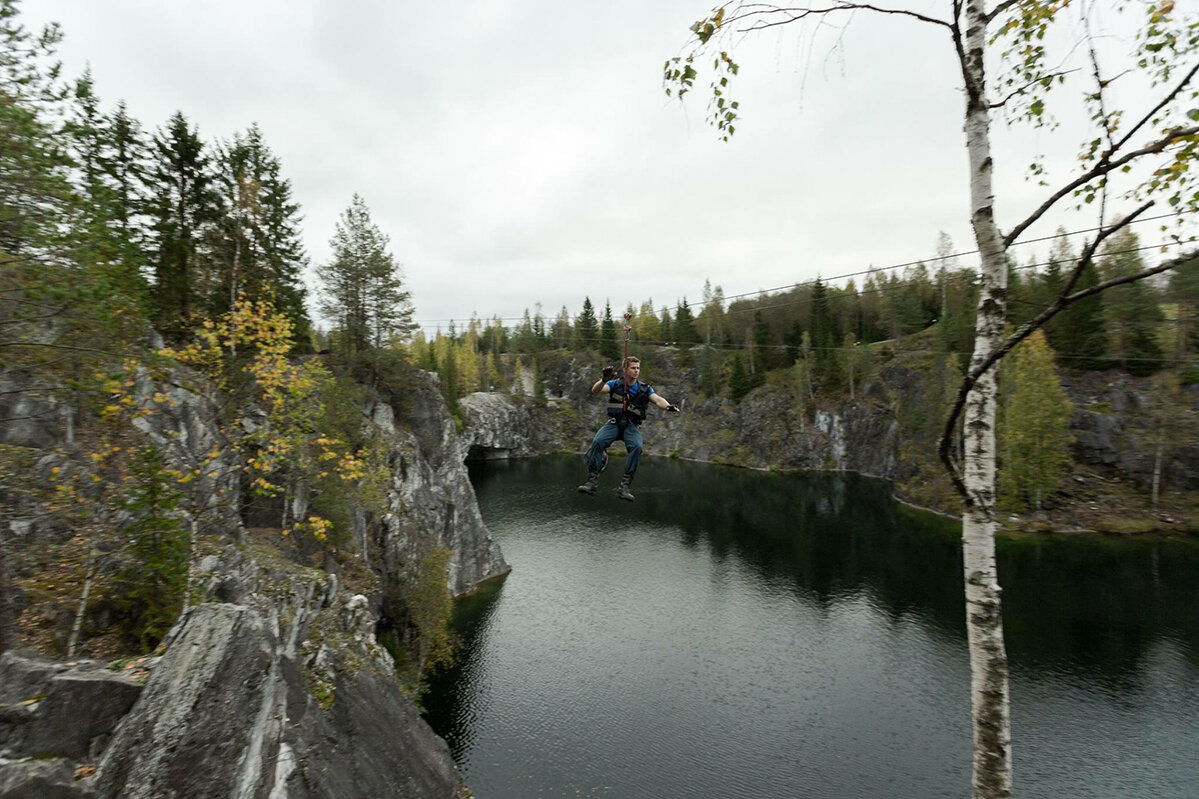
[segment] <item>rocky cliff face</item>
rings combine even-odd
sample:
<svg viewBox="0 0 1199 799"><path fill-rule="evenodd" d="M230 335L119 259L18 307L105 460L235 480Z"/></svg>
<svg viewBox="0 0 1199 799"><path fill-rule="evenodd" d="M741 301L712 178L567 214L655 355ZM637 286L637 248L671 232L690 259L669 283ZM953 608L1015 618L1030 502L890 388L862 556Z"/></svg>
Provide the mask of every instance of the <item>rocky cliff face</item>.
<svg viewBox="0 0 1199 799"><path fill-rule="evenodd" d="M404 425L397 422L394 407L380 402L371 409L371 420L385 433L391 443L392 489L390 497L391 511L384 520L380 538L384 555L382 567L385 594L392 595L391 588L406 576L432 544L451 550L449 585L455 595L469 593L482 582L510 571L498 545L492 540L480 516L475 495L464 464L462 448L454 423L438 391L434 376L423 373L414 386L405 410Z"/></svg>
<svg viewBox="0 0 1199 799"><path fill-rule="evenodd" d="M946 407L948 386L957 384L943 360L926 352L899 353L870 372L865 382L855 386L854 398L811 398L802 387L779 380L750 392L738 405L725 397L701 398L696 367L680 365L680 351L665 347L641 353L646 380L686 412L676 417L653 408L644 429L646 454L762 468L854 471L906 484L945 481L934 453ZM1199 489L1199 445L1188 443L1199 438L1199 385L1184 387L1168 402L1151 379L1104 372L1068 374L1062 380L1074 404L1072 453L1076 463L1103 476L1147 488L1159 466L1164 488L1182 491ZM532 398L476 393L460 403L467 421L459 443L464 457L476 459L530 456L558 451L584 451L604 417L603 400L588 393L601 368L598 360L588 361L576 354L542 355L549 397L541 407ZM950 499L947 483L940 496Z"/></svg>
<svg viewBox="0 0 1199 799"><path fill-rule="evenodd" d="M190 487L198 496L197 536L212 553L195 566L193 604L167 636L165 655L141 661L142 684L109 672L96 663L64 664L8 654L0 669L0 797L177 797L228 796L268 799L320 797L453 797L467 794L446 746L423 721L415 704L400 691L391 657L375 640L376 625L390 613L401 613L400 598L420 556L438 547L451 550L448 587L459 595L509 569L479 515L454 426L431 375L419 375L400 412L382 401L365 410L387 441L392 472L387 514L380 520L357 514L355 541L362 561L338 569L353 572L349 588L335 574L289 562L267 540L278 533L246 531L238 515L237 458L231 454ZM167 409L137 423L163 452L169 467L189 468L223 446L213 403L191 375L170 385L155 384L140 375L139 396L168 395ZM31 424L5 427L6 443L42 451L40 468L71 461L71 414L51 401L24 399ZM16 548L35 547L45 535L65 536L55 525L9 514L6 535ZM242 424L257 423L251 411Z"/></svg>
<svg viewBox="0 0 1199 799"><path fill-rule="evenodd" d="M1125 374L1097 372L1066 375L1063 384L1075 405L1070 427L1074 438L1072 454L1076 462L1087 465L1108 477L1120 477L1145 488L1152 483L1155 468L1160 468L1162 486L1175 490L1193 490L1199 488L1199 427L1199 385L1185 386L1169 396L1149 378L1135 378Z"/></svg>
<svg viewBox="0 0 1199 799"><path fill-rule="evenodd" d="M678 367L678 352L670 349L654 352L647 378L662 395L684 408L684 413L672 416L652 406L643 430L647 455L726 463L763 469L854 471L894 480L905 474L900 457L901 433L892 409L867 399L849 400L822 406L795 401L794 391L770 384L751 393L739 404L722 397L691 399L699 394L695 369ZM605 421L604 399L588 392L600 369L573 359L551 365L545 381L552 395L540 406L532 398L514 398L497 394L472 394L460 402L467 423L459 441L463 457L478 459L522 457L553 452L585 450L599 425Z"/></svg>

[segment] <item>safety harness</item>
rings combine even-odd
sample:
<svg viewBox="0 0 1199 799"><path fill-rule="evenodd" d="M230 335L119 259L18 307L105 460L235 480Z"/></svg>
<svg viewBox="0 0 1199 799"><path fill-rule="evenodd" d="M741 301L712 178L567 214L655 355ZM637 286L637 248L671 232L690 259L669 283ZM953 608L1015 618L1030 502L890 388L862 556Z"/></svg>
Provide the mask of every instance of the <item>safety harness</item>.
<svg viewBox="0 0 1199 799"><path fill-rule="evenodd" d="M623 419L639 425L646 419L647 411L652 387L638 380L634 385L636 392L630 392L622 377L610 390L607 409L608 416L619 421Z"/></svg>

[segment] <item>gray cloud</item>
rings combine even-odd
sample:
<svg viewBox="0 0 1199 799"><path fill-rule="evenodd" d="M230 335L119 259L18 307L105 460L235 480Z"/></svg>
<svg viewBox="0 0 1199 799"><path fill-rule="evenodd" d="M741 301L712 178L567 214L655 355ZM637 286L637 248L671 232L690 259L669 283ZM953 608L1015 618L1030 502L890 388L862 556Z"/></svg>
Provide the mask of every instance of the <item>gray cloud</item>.
<svg viewBox="0 0 1199 799"><path fill-rule="evenodd" d="M150 129L180 108L210 137L227 137L256 121L281 159L305 211L307 248L315 264L324 259L337 216L355 192L363 195L405 266L420 320L466 319L471 314L516 316L539 301L550 316L563 304L576 313L585 294L616 308L651 297L659 304L697 298L706 277L737 293L930 256L940 229L969 250L968 202L958 79L942 33L901 21L857 17L835 51L829 36L814 42L787 29L741 41L735 54L744 66L738 90L745 118L731 144L720 143L705 122L705 99L699 90L684 105L665 98L660 81L661 62L681 49L690 23L708 8L694 2L579 4L515 0L450 4L392 4L361 0L272 2L112 0L39 0L23 8L28 21L59 20L68 34L61 53L71 74L90 61L103 99L123 99ZM1041 195L1021 177L1029 147L1054 146L1054 157L1068 163L1073 147L1034 133L996 130L997 190L1000 214L1025 213ZM1041 227L1085 227L1091 219L1058 215Z"/></svg>

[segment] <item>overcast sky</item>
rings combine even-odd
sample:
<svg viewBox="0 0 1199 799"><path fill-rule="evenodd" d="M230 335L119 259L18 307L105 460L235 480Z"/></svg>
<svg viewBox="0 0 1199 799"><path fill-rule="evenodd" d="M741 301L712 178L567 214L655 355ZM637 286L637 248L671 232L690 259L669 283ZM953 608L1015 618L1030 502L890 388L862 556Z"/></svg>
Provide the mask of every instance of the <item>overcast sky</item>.
<svg viewBox="0 0 1199 799"><path fill-rule="evenodd" d="M477 313L515 318L539 301L551 319L563 304L576 315L585 295L620 312L627 303L698 301L706 278L730 295L930 257L941 230L962 250L972 249L961 97L946 35L897 18L857 17L833 50L831 35L813 43L793 26L742 40L734 54L741 63L741 125L726 145L705 122L705 97L698 89L683 105L664 96L662 62L681 51L691 23L707 10L712 0L615 0L606 3L518 0L452 3L393 3L371 0L25 0L21 10L28 26L58 20L67 34L59 53L70 76L89 65L106 108L120 100L151 131L180 109L210 142L258 123L303 206L305 243L313 265L327 260L334 223L355 192L363 196L406 273L419 321L430 327ZM1077 153L1077 137L996 128L996 188L1000 226L1009 227L1038 203L1043 191L1022 179L1032 148L1046 149L1062 164ZM1028 235L1092 226L1092 216L1056 216ZM915 2L919 10L935 14L947 3Z"/></svg>

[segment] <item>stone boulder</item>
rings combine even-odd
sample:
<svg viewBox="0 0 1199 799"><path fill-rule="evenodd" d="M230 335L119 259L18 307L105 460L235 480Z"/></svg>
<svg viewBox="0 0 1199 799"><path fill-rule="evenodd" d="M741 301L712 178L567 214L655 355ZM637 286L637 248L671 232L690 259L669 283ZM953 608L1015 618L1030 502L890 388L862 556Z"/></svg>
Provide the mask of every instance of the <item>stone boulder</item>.
<svg viewBox="0 0 1199 799"><path fill-rule="evenodd" d="M459 438L459 448L463 459L498 459L512 457L527 457L539 454L533 442L532 420L526 410L505 395L477 392L463 398L459 403L466 421L465 428Z"/></svg>
<svg viewBox="0 0 1199 799"><path fill-rule="evenodd" d="M9 756L36 757L62 757L80 761L94 758L103 748L117 725L137 700L142 690L141 683L101 667L99 663L88 661L61 663L14 653L6 653L0 660L0 683L4 686L0 694L5 701L0 707L0 744Z"/></svg>
<svg viewBox="0 0 1199 799"><path fill-rule="evenodd" d="M0 761L0 799L93 799L96 795L88 783L75 780L72 762L64 759L37 759L17 761Z"/></svg>
<svg viewBox="0 0 1199 799"><path fill-rule="evenodd" d="M344 661L358 651L357 669L339 669L328 709L313 698L311 662L298 641L326 610L335 621L349 604L321 591L310 591L283 616L254 607L214 603L193 607L172 631L167 652L153 672L142 697L117 730L100 763L95 780L98 795L107 799L180 799L235 796L256 799L323 797L350 799L387 796L453 797L462 785L446 744L423 723L414 704L400 693L390 659L370 642L364 647L330 641Z"/></svg>

